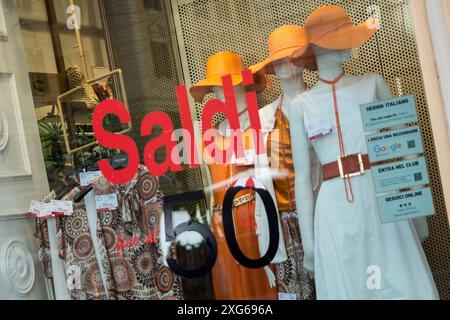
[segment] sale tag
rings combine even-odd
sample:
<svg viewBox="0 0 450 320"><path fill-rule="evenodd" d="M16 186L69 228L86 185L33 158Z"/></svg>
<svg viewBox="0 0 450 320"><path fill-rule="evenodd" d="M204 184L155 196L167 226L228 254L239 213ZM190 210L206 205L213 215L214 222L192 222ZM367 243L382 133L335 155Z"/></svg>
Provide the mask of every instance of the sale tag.
<svg viewBox="0 0 450 320"><path fill-rule="evenodd" d="M308 128L308 136L310 141L317 139L328 134L332 132L331 121L328 119L323 119L309 125Z"/></svg>
<svg viewBox="0 0 450 320"><path fill-rule="evenodd" d="M34 217L39 216L41 211L42 206L42 202L34 200L32 200L30 204L30 206L28 210L28 214Z"/></svg>
<svg viewBox="0 0 450 320"><path fill-rule="evenodd" d="M37 217L43 219L47 219L53 216L52 211L53 207L51 203L45 203L43 202L40 204L39 213Z"/></svg>
<svg viewBox="0 0 450 320"><path fill-rule="evenodd" d="M71 216L73 213L73 203L72 201L60 200L52 200L51 203L52 210L51 211L52 214L58 216Z"/></svg>
<svg viewBox="0 0 450 320"><path fill-rule="evenodd" d="M111 194L95 196L96 208L98 210L116 210L118 207L118 201L117 194L113 193Z"/></svg>
<svg viewBox="0 0 450 320"><path fill-rule="evenodd" d="M88 172L81 172L79 176L80 176L80 186L83 187L90 185L101 173L101 171L90 171Z"/></svg>

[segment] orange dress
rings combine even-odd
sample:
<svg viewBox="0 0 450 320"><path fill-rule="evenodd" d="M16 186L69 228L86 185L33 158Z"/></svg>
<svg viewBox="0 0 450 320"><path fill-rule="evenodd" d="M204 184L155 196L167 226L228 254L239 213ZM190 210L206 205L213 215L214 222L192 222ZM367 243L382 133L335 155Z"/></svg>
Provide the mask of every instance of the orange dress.
<svg viewBox="0 0 450 320"><path fill-rule="evenodd" d="M235 164L218 164L214 163L209 165L209 169L211 178L213 184L221 184L223 185L213 191L214 195L214 207L216 207L212 220L212 230L215 235L217 240L218 250L217 260L212 270L214 290L216 299L221 300L273 300L277 298L277 288L271 288L264 269L249 269L240 265L234 258L229 250L225 237L221 213L223 211L216 208L221 206L228 186L236 180L232 177L251 168L251 166L239 166ZM242 252L249 258L256 259L261 257L258 244L258 238L256 234L255 211L255 199L233 209L234 226L237 240ZM219 136L215 138L215 143L223 149L228 143L228 138ZM248 194L253 194L254 192L250 190L244 190L236 195L235 199ZM251 148L247 135L245 149Z"/></svg>

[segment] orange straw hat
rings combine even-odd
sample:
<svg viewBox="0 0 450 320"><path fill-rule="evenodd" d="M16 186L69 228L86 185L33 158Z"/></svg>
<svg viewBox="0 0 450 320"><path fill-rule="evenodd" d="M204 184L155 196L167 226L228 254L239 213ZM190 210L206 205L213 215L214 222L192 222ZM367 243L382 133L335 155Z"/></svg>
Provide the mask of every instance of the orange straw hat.
<svg viewBox="0 0 450 320"><path fill-rule="evenodd" d="M295 61L296 65L305 67L311 70L316 70L317 68L315 56L311 49L304 29L296 25L285 25L274 30L270 35L268 39L269 57L263 61L250 67L250 70L255 73L270 74L274 74L273 63L284 58L291 58L294 51L298 52Z"/></svg>
<svg viewBox="0 0 450 320"><path fill-rule="evenodd" d="M305 23L305 30L308 36L310 43L325 49L338 50L348 50L359 46L365 43L374 35L377 30L378 22L377 18L372 18L358 25L354 25L350 18L343 8L337 5L331 5L320 7L310 14ZM300 56L302 51L294 52L293 57Z"/></svg>
<svg viewBox="0 0 450 320"><path fill-rule="evenodd" d="M206 70L206 78L193 85L190 89L190 93L195 100L200 103L203 101L205 95L211 92L214 86L222 86L222 76L231 75L232 82L233 86L237 86L243 82L242 72L245 70L241 57L235 53L228 51L222 51L210 56L207 61ZM260 91L265 87L265 79L257 75L254 80L255 82L255 86L249 86L245 89Z"/></svg>

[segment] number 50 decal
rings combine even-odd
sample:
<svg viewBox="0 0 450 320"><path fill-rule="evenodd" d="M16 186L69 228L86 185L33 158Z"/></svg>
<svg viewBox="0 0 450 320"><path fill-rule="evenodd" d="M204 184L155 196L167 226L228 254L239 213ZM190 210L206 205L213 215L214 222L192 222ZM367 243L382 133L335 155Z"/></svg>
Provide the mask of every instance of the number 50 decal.
<svg viewBox="0 0 450 320"><path fill-rule="evenodd" d="M164 204L163 206L164 212L166 239L168 241L175 241L176 237L182 233L190 231L199 233L205 240L210 252L204 264L199 269L185 269L178 265L176 261L172 258L167 258L167 262L172 271L176 274L188 278L196 278L208 274L214 265L217 257L217 243L213 233L211 231L208 226L197 222L189 222L181 224L174 229L173 227L172 210L175 205L184 204L182 203L204 201L205 196L203 191L196 191L173 196L168 196L164 198Z"/></svg>
<svg viewBox="0 0 450 320"><path fill-rule="evenodd" d="M242 266L253 269L262 268L270 264L277 252L280 235L279 232L278 219L276 207L270 193L265 189L253 187L246 187L236 186L228 189L223 202L223 211L222 215L224 231L227 243L230 251L233 256ZM250 259L242 252L237 241L234 228L233 213L233 200L240 191L248 189L254 190L262 199L268 219L270 234L270 242L266 253L260 259ZM172 271L176 274L183 277L190 278L200 277L209 273L215 263L217 256L217 243L214 235L208 226L197 222L187 222L173 228L172 210L175 205L191 202L203 201L205 196L203 191L196 191L173 196L168 196L164 198L164 212L166 241L175 241L176 237L182 233L190 231L196 232L203 236L209 248L209 254L204 264L199 269L185 269L177 264L173 258L167 258L167 262Z"/></svg>

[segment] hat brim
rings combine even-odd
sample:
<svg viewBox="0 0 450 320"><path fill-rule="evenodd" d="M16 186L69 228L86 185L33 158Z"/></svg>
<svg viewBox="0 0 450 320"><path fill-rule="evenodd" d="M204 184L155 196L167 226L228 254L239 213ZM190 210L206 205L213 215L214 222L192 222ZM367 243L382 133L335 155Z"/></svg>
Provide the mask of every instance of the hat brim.
<svg viewBox="0 0 450 320"><path fill-rule="evenodd" d="M338 31L333 32L325 36L318 39L311 39L311 43L325 49L338 50L348 50L362 45L371 39L378 29L369 27L371 21L369 20L365 22L358 25L351 25Z"/></svg>
<svg viewBox="0 0 450 320"><path fill-rule="evenodd" d="M290 48L280 51L261 62L254 65L250 67L251 71L258 74L274 74L275 72L273 66L274 63L281 60L286 58L290 58L295 65L306 68L310 70L317 70L317 66L316 62L315 55L310 46L305 46L300 48L294 49ZM293 59L293 52L297 52L297 56Z"/></svg>
<svg viewBox="0 0 450 320"><path fill-rule="evenodd" d="M193 85L190 89L191 96L200 104L204 99L207 94L212 92L213 87L218 86L222 87L223 85L222 76L213 76L206 79L200 81ZM254 84L246 87L246 91L254 91L259 92L265 89L266 83L265 78L253 73L254 77ZM235 86L239 85L243 83L243 79L242 75L236 74L231 74L232 85Z"/></svg>

